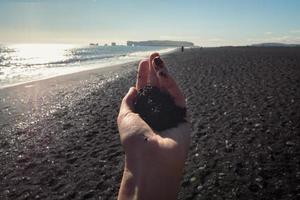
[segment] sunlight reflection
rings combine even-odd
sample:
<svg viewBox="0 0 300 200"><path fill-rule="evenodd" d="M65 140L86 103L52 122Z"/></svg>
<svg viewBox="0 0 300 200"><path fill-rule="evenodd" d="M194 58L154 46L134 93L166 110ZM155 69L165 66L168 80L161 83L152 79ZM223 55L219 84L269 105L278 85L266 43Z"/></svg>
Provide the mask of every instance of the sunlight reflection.
<svg viewBox="0 0 300 200"><path fill-rule="evenodd" d="M11 46L15 51L12 56L18 59L20 64L32 65L39 64L51 63L60 61L65 60L68 58L68 52L67 50L74 48L75 45L65 44L16 44L18 45L13 45Z"/></svg>

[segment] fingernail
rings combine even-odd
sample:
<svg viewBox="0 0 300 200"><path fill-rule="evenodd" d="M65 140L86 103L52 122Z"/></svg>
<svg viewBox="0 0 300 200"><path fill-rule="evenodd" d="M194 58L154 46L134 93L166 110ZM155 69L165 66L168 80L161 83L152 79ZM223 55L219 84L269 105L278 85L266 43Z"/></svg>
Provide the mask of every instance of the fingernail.
<svg viewBox="0 0 300 200"><path fill-rule="evenodd" d="M154 60L155 65L158 66L162 66L163 62L160 57L155 57Z"/></svg>

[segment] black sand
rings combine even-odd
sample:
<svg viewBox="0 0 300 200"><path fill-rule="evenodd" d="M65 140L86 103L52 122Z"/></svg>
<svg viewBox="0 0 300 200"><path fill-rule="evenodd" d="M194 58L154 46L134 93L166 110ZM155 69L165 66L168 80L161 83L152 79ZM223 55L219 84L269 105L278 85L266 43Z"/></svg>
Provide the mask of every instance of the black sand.
<svg viewBox="0 0 300 200"><path fill-rule="evenodd" d="M179 52L163 56L171 74L177 79L186 96L193 127L192 141L179 196L179 199L298 199L300 194L300 137L300 108L299 104L300 94L300 48L251 48L211 48L187 50L183 53ZM120 143L116 123L116 119L121 98L135 82L136 63L125 66L79 73L0 90L0 199L116 199L122 173L124 155ZM112 78L106 83L107 77Z"/></svg>
<svg viewBox="0 0 300 200"><path fill-rule="evenodd" d="M175 127L182 123L186 122L185 117L186 119L186 108L181 108L175 104L174 100L170 94L164 91L161 91L159 88L151 86L146 86L140 89L137 94L136 101L134 105L135 109L134 111L139 114L144 121L155 131L161 131Z"/></svg>

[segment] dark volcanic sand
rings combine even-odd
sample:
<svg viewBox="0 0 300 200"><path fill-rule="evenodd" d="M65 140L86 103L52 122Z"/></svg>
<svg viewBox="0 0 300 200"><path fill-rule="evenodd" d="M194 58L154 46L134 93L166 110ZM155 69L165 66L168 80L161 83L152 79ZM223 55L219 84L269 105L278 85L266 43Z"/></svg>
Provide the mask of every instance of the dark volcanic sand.
<svg viewBox="0 0 300 200"><path fill-rule="evenodd" d="M160 90L159 88L151 86L146 86L140 89L137 94L136 101L134 105L135 108L134 111L139 114L142 118L153 130L157 131L161 131L175 127L176 127L181 123L186 122L185 117L186 119L186 108L181 108L176 105L173 99L170 94Z"/></svg>
<svg viewBox="0 0 300 200"><path fill-rule="evenodd" d="M163 56L170 72L176 79L186 95L193 126L192 142L178 199L296 199L300 194L300 139L300 110L299 102L300 96L300 48L249 48L214 48L194 49ZM120 67L110 70L96 70L33 83L28 87L20 86L0 91L0 199L115 199L117 194L122 173L124 155L119 140L116 119L121 98L135 82L136 64L128 64L121 73ZM107 77L115 77L106 82Z"/></svg>

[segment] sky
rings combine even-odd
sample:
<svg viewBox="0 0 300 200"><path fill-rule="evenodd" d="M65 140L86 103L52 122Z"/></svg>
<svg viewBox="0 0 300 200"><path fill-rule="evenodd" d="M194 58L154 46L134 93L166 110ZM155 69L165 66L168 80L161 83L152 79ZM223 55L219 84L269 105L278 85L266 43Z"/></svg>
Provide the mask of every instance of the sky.
<svg viewBox="0 0 300 200"><path fill-rule="evenodd" d="M101 44L113 42L120 44L125 44L127 40L183 40L193 42L197 45L206 46L239 45L267 42L300 43L300 0L182 0L83 0L0 0L0 43L84 43L97 42Z"/></svg>

